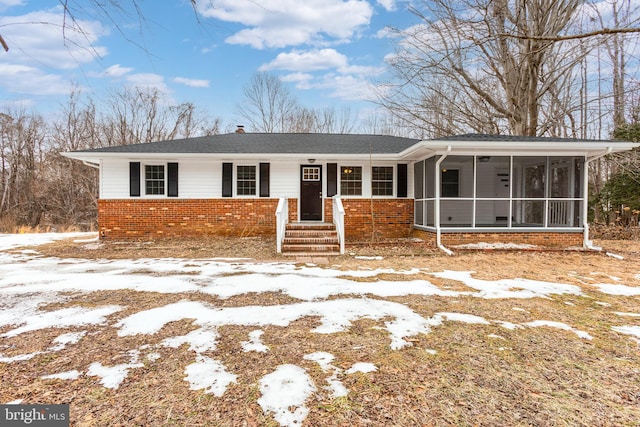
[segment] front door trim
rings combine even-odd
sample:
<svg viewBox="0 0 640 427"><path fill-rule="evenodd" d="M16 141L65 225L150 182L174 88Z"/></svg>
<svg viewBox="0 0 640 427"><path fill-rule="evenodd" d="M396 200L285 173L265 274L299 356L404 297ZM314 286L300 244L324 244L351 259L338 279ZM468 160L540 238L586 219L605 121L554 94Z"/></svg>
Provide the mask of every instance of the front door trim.
<svg viewBox="0 0 640 427"><path fill-rule="evenodd" d="M304 164L300 168L299 221L322 221L324 214L324 199L323 195L322 166L320 165Z"/></svg>

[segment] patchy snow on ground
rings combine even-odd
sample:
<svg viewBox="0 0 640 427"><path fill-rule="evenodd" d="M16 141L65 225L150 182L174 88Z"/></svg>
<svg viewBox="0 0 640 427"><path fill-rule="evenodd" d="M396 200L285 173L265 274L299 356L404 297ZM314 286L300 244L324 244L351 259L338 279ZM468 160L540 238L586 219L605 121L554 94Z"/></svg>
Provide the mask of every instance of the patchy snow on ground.
<svg viewBox="0 0 640 427"><path fill-rule="evenodd" d="M511 331L543 327L567 331L583 340L592 340L591 334L555 320L533 320L520 324L458 312L440 312L426 317L412 310L408 305L384 298L411 295L458 298L510 299L549 298L554 295L585 295L579 286L517 278L507 278L493 281L476 279L471 271L431 271L417 268L402 271L386 268L373 268L348 271L282 262L256 263L248 260L191 259L92 260L47 258L39 255L35 249L15 250L69 237L94 241L94 233L0 235L0 326L4 331L0 339L12 339L35 331L53 328L71 328L71 332L61 333L42 349L25 354L6 356L0 353L0 363L9 364L31 359L41 354L61 352L97 334L115 331L118 336L143 336L147 344L120 354L129 362L117 364L96 360L84 366L68 366L66 371L41 376L44 381L66 381L84 377L95 377L105 388L116 389L127 379L130 372L161 359L163 349L186 346L193 355L193 362L184 367L184 379L191 389L221 397L243 372L229 372L223 362L204 353L215 350L224 326L235 325L254 328L240 345L245 352L269 353L270 349L263 341L270 325L284 327L304 317L315 316L320 324L309 332L329 336L346 330L358 319L378 320L380 329L386 332L390 349L397 351L411 345L411 336L434 333L446 322L460 323L478 328L496 325ZM299 426L309 413L307 402L317 393L327 393L332 399L347 396L349 391L342 382L343 376L354 374L375 376L378 367L366 361L352 362L350 369L342 369L344 361L335 364L335 356L327 352L318 351L306 355L296 364L284 364L262 377L257 384L261 394L257 404L283 426ZM71 301L73 293L128 290L169 294L184 293L188 298L145 310L136 310L123 301L119 305L75 306L51 310L41 309L46 305ZM289 304L220 307L212 304L210 295L224 300L240 294L278 292L298 300ZM640 296L640 288L620 283L621 279L609 276L615 284L585 284L586 291L592 288L613 296ZM441 288L427 280L409 280L408 276L418 273L461 282L469 291L453 291ZM168 323L183 320L191 321L195 329L184 335L160 338L155 337ZM640 342L640 326L622 325L611 328ZM326 377L317 385L304 367L311 369L316 364ZM378 274L395 275L393 280L378 280ZM636 317L640 314L615 312L619 316ZM486 333L490 338L506 340L503 336ZM531 316L530 312L518 307L512 309ZM424 349L428 354L437 355L437 349Z"/></svg>
<svg viewBox="0 0 640 427"><path fill-rule="evenodd" d="M280 366L273 372L265 376L260 380L259 384L262 395L257 401L264 411L272 413L276 421L285 426L300 426L310 410L305 405L306 401L316 390L312 380L304 369L298 366L289 364L285 364Z"/></svg>
<svg viewBox="0 0 640 427"><path fill-rule="evenodd" d="M640 296L640 287L633 287L625 285L617 284L595 284L591 286L597 287L600 292L611 295L624 296Z"/></svg>

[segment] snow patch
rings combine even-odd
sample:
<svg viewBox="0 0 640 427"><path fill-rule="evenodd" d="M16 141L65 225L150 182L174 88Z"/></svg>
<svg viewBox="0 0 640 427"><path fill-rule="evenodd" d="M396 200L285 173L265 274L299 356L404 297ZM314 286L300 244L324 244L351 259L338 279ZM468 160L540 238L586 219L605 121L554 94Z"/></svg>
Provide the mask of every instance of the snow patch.
<svg viewBox="0 0 640 427"><path fill-rule="evenodd" d="M284 426L300 426L308 414L309 410L304 404L307 399L316 391L311 379L303 368L289 364L281 365L273 372L265 376L259 381L259 385L262 396L256 401L262 408L264 412L272 413L277 422Z"/></svg>
<svg viewBox="0 0 640 427"><path fill-rule="evenodd" d="M71 370L71 371L62 372L60 373L42 376L41 379L52 379L71 380L79 378L81 374L79 371L75 370Z"/></svg>
<svg viewBox="0 0 640 427"><path fill-rule="evenodd" d="M611 328L615 331L626 335L630 335L634 340L640 344L640 326L620 326L618 327L613 327Z"/></svg>
<svg viewBox="0 0 640 427"><path fill-rule="evenodd" d="M374 364L366 362L360 362L352 365L352 367L347 370L346 371L347 374L352 374L357 372L366 373L373 372L377 371L377 367Z"/></svg>
<svg viewBox="0 0 640 427"><path fill-rule="evenodd" d="M265 345L261 342L261 337L265 332L261 330L256 330L249 333L249 341L242 341L241 344L244 352L248 352L252 351L265 353L269 351L269 347Z"/></svg>
<svg viewBox="0 0 640 427"><path fill-rule="evenodd" d="M186 375L185 380L190 383L190 389L195 390L204 389L206 394L213 394L218 397L222 396L226 390L229 384L236 382L237 376L227 371L225 366L219 361L203 356L198 356L197 361L187 366L185 370Z"/></svg>
<svg viewBox="0 0 640 427"><path fill-rule="evenodd" d="M640 295L640 287L633 287L625 285L617 284L594 284L593 286L597 288L600 292L611 295L624 296L636 296Z"/></svg>
<svg viewBox="0 0 640 427"><path fill-rule="evenodd" d="M594 338L586 332L576 329L564 323L552 321L542 320L537 321L529 322L524 324L525 326L532 327L550 327L572 332L576 334L579 337L587 340L591 340Z"/></svg>

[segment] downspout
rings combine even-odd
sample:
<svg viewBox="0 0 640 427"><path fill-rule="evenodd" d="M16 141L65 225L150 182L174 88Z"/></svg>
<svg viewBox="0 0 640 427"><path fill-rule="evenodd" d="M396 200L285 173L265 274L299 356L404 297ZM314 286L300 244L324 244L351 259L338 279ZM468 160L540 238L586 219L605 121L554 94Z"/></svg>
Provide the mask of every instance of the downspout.
<svg viewBox="0 0 640 427"><path fill-rule="evenodd" d="M442 244L441 237L440 212L441 183L440 166L443 160L448 156L452 149L453 148L449 145L445 154L440 157L436 162L435 167L435 193L436 197L435 202L435 212L436 240L437 247L448 255L453 255L453 252L447 248Z"/></svg>
<svg viewBox="0 0 640 427"><path fill-rule="evenodd" d="M601 248L592 245L593 242L589 239L588 208L588 199L589 193L588 189L589 179L589 164L593 161L608 155L613 151L613 147L609 146L605 152L586 159L583 174L583 187L584 191L583 200L583 247L592 250L601 250Z"/></svg>

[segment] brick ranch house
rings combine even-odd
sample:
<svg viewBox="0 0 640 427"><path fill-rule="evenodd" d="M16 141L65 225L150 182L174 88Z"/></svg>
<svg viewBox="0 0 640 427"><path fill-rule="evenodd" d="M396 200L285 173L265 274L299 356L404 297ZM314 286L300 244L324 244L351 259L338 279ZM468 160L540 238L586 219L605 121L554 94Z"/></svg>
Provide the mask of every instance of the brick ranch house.
<svg viewBox="0 0 640 427"><path fill-rule="evenodd" d="M416 236L433 242L445 251L450 246L478 242L526 243L547 246L589 246L587 212L588 164L601 156L634 148L639 144L617 141L587 140L469 134L426 140L377 135L343 134L270 134L237 132L221 135L102 148L64 153L68 157L99 169L98 223L101 239L114 239L208 235L230 235L241 236L276 235L278 251L282 251L287 229L306 225L335 224L339 251L343 252L345 242Z"/></svg>

